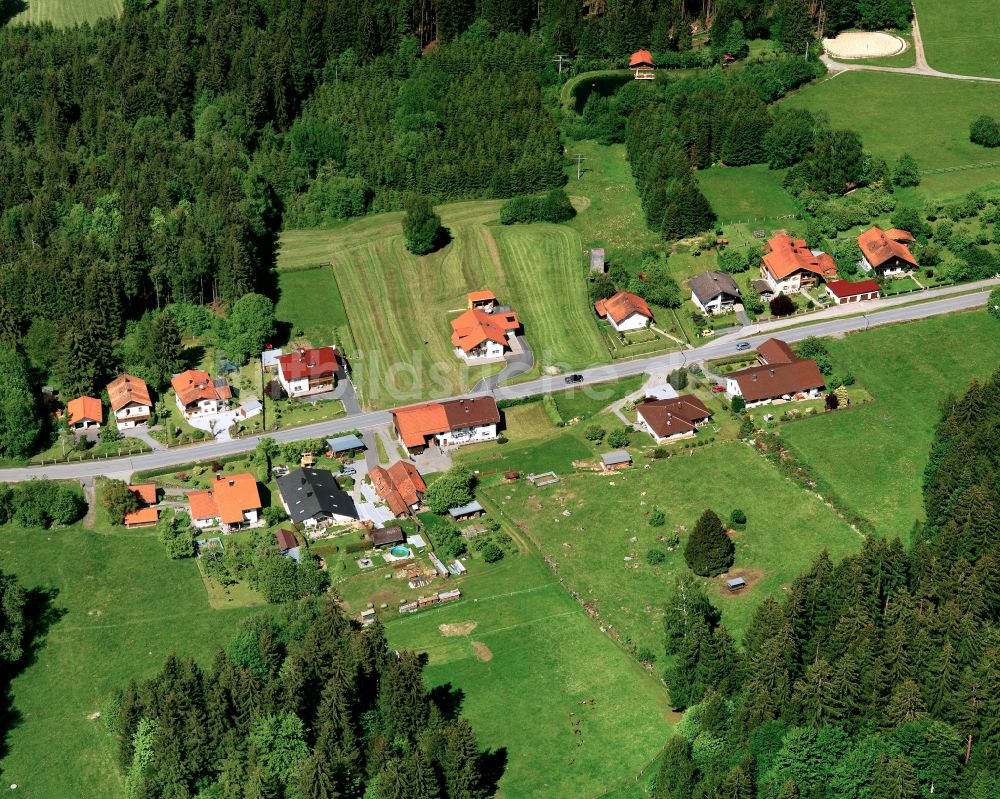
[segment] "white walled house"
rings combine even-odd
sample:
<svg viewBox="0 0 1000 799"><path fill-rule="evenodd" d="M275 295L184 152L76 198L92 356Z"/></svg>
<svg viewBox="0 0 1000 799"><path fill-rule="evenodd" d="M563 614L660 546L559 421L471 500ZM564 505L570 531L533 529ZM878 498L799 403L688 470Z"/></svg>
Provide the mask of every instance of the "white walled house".
<svg viewBox="0 0 1000 799"><path fill-rule="evenodd" d="M256 480L250 472L216 478L212 483L210 489L188 492L189 511L193 526L199 529L219 526L226 532L258 525L261 521L260 514L262 507Z"/></svg>
<svg viewBox="0 0 1000 799"><path fill-rule="evenodd" d="M130 429L147 422L152 414L152 402L147 384L139 378L124 373L106 386L112 411L119 430Z"/></svg>
<svg viewBox="0 0 1000 799"><path fill-rule="evenodd" d="M304 396L332 390L336 385L336 377L339 367L339 361L334 347L326 346L312 349L300 348L277 357L277 378L288 397Z"/></svg>
<svg viewBox="0 0 1000 799"><path fill-rule="evenodd" d="M595 302L595 310L599 317L606 319L616 331L621 332L635 331L648 327L653 320L653 316L645 300L634 294L624 291L620 291L611 297Z"/></svg>
<svg viewBox="0 0 1000 799"><path fill-rule="evenodd" d="M827 280L837 278L837 267L831 256L822 252L810 250L804 240L791 238L785 234L774 237L767 242L760 270L761 278L768 283L776 293L790 294L799 292L802 288L816 285L820 279Z"/></svg>
<svg viewBox="0 0 1000 799"><path fill-rule="evenodd" d="M421 404L392 410L394 426L401 442L409 453L422 453L429 445L436 444L444 448L494 440L499 436L500 413L495 401L491 395L471 398Z"/></svg>
<svg viewBox="0 0 1000 799"><path fill-rule="evenodd" d="M727 273L719 271L708 271L691 278L689 284L691 291L691 300L703 313L716 314L731 310L736 303L740 302L741 298L738 286L732 276Z"/></svg>
<svg viewBox="0 0 1000 799"><path fill-rule="evenodd" d="M171 384L175 392L178 407L186 417L202 417L218 414L227 407L232 396L231 389L224 377L214 380L204 370L188 370L172 377Z"/></svg>
<svg viewBox="0 0 1000 799"><path fill-rule="evenodd" d="M359 520L359 513L352 498L340 488L332 471L323 469L301 468L277 478L278 492L283 506L291 521L308 529L322 528L336 523L347 523Z"/></svg>
<svg viewBox="0 0 1000 799"><path fill-rule="evenodd" d="M880 297L881 288L875 280L851 281L829 281L825 286L827 295L838 305L876 299Z"/></svg>

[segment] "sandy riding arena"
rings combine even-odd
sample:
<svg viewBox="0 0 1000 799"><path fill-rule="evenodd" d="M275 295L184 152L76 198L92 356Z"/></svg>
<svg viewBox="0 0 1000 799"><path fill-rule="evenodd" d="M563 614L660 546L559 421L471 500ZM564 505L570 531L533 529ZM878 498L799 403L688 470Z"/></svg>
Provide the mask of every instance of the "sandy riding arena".
<svg viewBox="0 0 1000 799"><path fill-rule="evenodd" d="M854 59L891 56L903 52L907 46L906 42L900 37L882 32L845 32L832 39L827 38L823 40L824 47L828 54L837 58Z"/></svg>

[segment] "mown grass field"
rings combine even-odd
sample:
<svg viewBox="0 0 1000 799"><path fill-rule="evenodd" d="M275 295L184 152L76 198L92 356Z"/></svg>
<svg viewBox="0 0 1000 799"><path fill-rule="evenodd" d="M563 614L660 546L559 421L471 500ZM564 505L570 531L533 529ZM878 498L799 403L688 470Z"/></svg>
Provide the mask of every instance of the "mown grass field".
<svg viewBox="0 0 1000 799"><path fill-rule="evenodd" d="M438 252L418 259L406 250L400 227L401 214L387 214L360 220L331 230L293 231L283 234L279 268L287 269L331 261L354 341L353 364L362 402L377 408L466 391L486 375L500 370L500 365L468 367L454 355L449 320L466 307L466 292L489 287L518 313L539 366L557 365L571 369L609 360L593 320L583 277L582 250L579 234L568 226L541 224L502 227L496 224L499 202L482 202L447 205L439 210L453 240ZM291 299L280 315L294 326L305 327ZM282 274L282 286L295 273ZM293 298L302 291L293 288L289 296Z"/></svg>
<svg viewBox="0 0 1000 799"><path fill-rule="evenodd" d="M721 577L704 581L708 591L732 631L739 636L755 606L768 594L782 595L782 587L806 568L824 547L837 559L859 548L863 540L818 499L802 492L743 443L717 443L660 461L637 460L637 467L613 474L585 473L565 476L559 485L539 489L525 483L487 488L487 496L524 530L545 556L557 563L560 580L596 606L603 623L613 625L627 644L662 655L662 606L675 573L688 570L681 551L688 532L706 508L712 508L725 520L734 508L742 508L748 517L747 529L736 536L735 574L743 574L751 586L740 594L730 595ZM678 530L682 548L668 553L664 565L653 567L645 561L650 548L667 549L657 538ZM647 516L655 507L667 514L665 526L650 527Z"/></svg>
<svg viewBox="0 0 1000 799"><path fill-rule="evenodd" d="M12 18L10 24L35 24L50 22L56 27L67 27L88 22L92 23L103 18L117 16L122 12L122 0L23 0L25 9Z"/></svg>
<svg viewBox="0 0 1000 799"><path fill-rule="evenodd" d="M349 339L347 313L335 279L329 267L318 265L312 268L279 271L278 278L279 296L275 311L276 318L293 338L301 334L312 346L323 346L337 341L346 347L351 343Z"/></svg>
<svg viewBox="0 0 1000 799"><path fill-rule="evenodd" d="M923 518L921 483L941 403L950 393L961 394L975 376L986 377L1000 365L1000 325L981 310L876 329L828 343L830 353L875 396L875 402L861 408L816 417L782 426L782 435L848 504L872 521L880 535L909 538L914 522Z"/></svg>
<svg viewBox="0 0 1000 799"><path fill-rule="evenodd" d="M481 746L506 750L508 760L499 795L509 798L592 797L627 780L658 754L668 735L671 717L662 685L599 630L580 605L569 596L537 555L524 553L469 576L460 601L388 621L389 645L427 652L430 660L424 674L429 685L448 685L464 694L462 712L474 726ZM475 627L469 634L445 636L440 625L474 622Z"/></svg>
<svg viewBox="0 0 1000 799"><path fill-rule="evenodd" d="M852 72L841 74L803 89L782 102L827 114L834 127L854 129L860 133L866 148L892 162L906 151L916 158L922 170L999 161L998 153L969 142L969 126L976 117L1000 106L1000 84L970 82L902 74ZM924 175L916 192L923 197L936 199L965 193L971 189L1000 189L1000 166ZM859 113L859 109L878 109L878 113Z"/></svg>
<svg viewBox="0 0 1000 799"><path fill-rule="evenodd" d="M959 74L1000 77L1000 6L993 0L914 0L928 65L937 70Z"/></svg>
<svg viewBox="0 0 1000 799"><path fill-rule="evenodd" d="M196 565L192 560L170 561L153 533L146 531L111 531L99 523L93 532L78 525L57 531L23 530L8 526L0 528L0 562L5 572L16 574L25 588L50 590L57 618L47 632L35 661L12 684L12 703L21 718L8 733L6 754L0 762L4 785L17 783L17 796L27 799L57 799L64 796L109 799L125 794L117 766L116 744L102 719L88 720L87 715L106 710L108 699L132 677L143 678L156 672L170 652L190 655L206 666L250 610L212 610Z"/></svg>
<svg viewBox="0 0 1000 799"><path fill-rule="evenodd" d="M795 214L798 210L795 201L780 184L785 170L770 170L765 163L743 167L714 167L696 172L701 189L716 213L720 224L765 219L777 225L776 217Z"/></svg>

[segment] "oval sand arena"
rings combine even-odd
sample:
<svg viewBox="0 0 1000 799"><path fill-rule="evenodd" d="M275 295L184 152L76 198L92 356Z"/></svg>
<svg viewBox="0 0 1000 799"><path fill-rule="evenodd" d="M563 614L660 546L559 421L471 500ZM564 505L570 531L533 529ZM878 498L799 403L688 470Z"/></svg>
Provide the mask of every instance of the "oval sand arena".
<svg viewBox="0 0 1000 799"><path fill-rule="evenodd" d="M830 55L837 58L852 59L891 56L903 52L907 46L906 42L900 37L882 32L845 32L832 39L823 39L823 46Z"/></svg>

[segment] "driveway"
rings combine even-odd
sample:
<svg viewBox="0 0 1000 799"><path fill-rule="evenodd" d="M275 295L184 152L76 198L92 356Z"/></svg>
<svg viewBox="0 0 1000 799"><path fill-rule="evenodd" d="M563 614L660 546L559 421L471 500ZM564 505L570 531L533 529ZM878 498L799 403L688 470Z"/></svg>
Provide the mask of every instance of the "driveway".
<svg viewBox="0 0 1000 799"><path fill-rule="evenodd" d="M513 338L511 350L505 357L506 364L499 374L481 380L473 389L471 393L484 393L491 392L502 383L522 374L529 372L534 366L534 354L523 335L518 335Z"/></svg>
<svg viewBox="0 0 1000 799"><path fill-rule="evenodd" d="M395 518L387 506L383 504L381 499L377 494L371 484L358 481L355 485L355 489L352 493L359 516L362 521L369 520L373 522L376 527L381 527Z"/></svg>
<svg viewBox="0 0 1000 799"><path fill-rule="evenodd" d="M231 441L229 428L235 423L257 415L262 411L259 401L254 400L257 406L248 412L245 405L210 416L187 418L188 423L195 428L203 430L213 435L216 441Z"/></svg>
<svg viewBox="0 0 1000 799"><path fill-rule="evenodd" d="M136 438L149 445L152 450L161 450L166 449L165 445L152 436L147 425L140 425L125 432L125 435Z"/></svg>
<svg viewBox="0 0 1000 799"><path fill-rule="evenodd" d="M447 471L452 466L452 459L449 453L436 446L432 446L427 448L424 452L418 455L411 456L410 460L414 463L422 474Z"/></svg>

